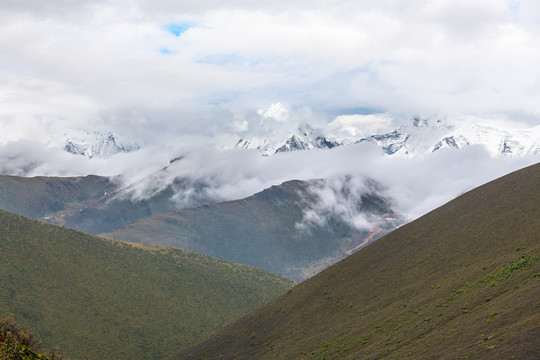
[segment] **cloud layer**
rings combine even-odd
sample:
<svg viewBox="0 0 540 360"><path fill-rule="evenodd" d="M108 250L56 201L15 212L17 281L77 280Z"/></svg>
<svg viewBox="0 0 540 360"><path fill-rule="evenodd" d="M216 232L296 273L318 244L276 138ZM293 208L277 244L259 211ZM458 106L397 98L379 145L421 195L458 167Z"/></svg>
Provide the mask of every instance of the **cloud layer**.
<svg viewBox="0 0 540 360"><path fill-rule="evenodd" d="M426 1L337 1L330 4L324 1L227 1L155 1L139 0L80 2L57 0L44 2L9 0L3 2L0 20L0 125L39 123L43 130L59 127L114 130L147 142L174 141L164 134L205 134L212 136L229 129L234 122L245 120L245 115L279 101L325 113L329 121L339 115L355 113L355 109L416 113L463 113L486 117L495 116L536 123L540 114L538 99L540 94L540 6L534 0Z"/></svg>
<svg viewBox="0 0 540 360"><path fill-rule="evenodd" d="M197 151L172 164L162 176L188 178L206 183L206 192L212 197L226 200L243 198L261 190L288 180L328 179L323 187L315 187L313 191L322 196L315 214L334 215L345 218L361 227L370 221L354 210L356 201L366 190L366 180L372 179L381 185L383 194L393 202L399 214L408 220L412 220L441 205L462 193L493 179L540 160L539 156L518 158L493 158L482 146L473 146L464 149L444 151L413 159L391 158L382 156L379 149L369 144L359 144L323 151L314 150L280 154L269 157L261 157L258 152L244 151ZM337 196L345 183L350 197ZM137 185L144 189L147 185L143 181ZM168 184L171 180L162 180L161 184ZM160 183L153 178L152 184Z"/></svg>
<svg viewBox="0 0 540 360"><path fill-rule="evenodd" d="M372 113L387 113L396 118L413 114L465 114L507 122L538 126L540 115L540 4L535 0L524 0L354 1L288 1L208 0L195 1L101 0L91 2L4 0L0 14L0 169L1 173L32 175L122 174L126 184L140 184L139 196L178 177L206 180L208 190L223 199L240 198L287 180L353 176L378 180L409 217L418 216L467 189L536 160L532 159L493 159L480 147L404 161L381 157L375 147L357 145L331 151L294 153L262 158L257 152L211 151L203 146L234 130L256 134L265 112L257 112L281 100L291 112L278 119L263 119L268 127L290 128L289 123L300 119L357 130L361 124L366 132L388 127L390 120ZM115 131L146 146L136 153L118 155L108 161L86 160L43 145L68 129ZM170 160L180 155L185 157L161 172Z"/></svg>

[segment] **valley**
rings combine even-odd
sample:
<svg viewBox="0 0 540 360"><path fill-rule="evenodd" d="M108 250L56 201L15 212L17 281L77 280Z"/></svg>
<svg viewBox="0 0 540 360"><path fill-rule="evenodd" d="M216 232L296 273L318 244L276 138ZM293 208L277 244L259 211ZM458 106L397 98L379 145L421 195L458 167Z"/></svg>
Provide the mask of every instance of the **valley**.
<svg viewBox="0 0 540 360"><path fill-rule="evenodd" d="M360 239L365 239L371 230L370 226L360 229L332 214L320 213L329 220L324 223L310 223L301 228L304 216L319 201L316 193L311 192L311 186L325 186L323 181L292 181L270 188L245 199L226 202L217 202L204 195L204 187L200 186L200 192L192 195L192 203L206 205L186 208L172 199L187 190L186 180L180 179L145 199L132 199L129 194L130 188L119 188L109 179L104 177L76 178L25 178L2 176L0 188L6 199L2 206L7 210L58 225L125 241L149 244L172 246L220 258L229 261L255 266L298 281L303 280L346 256ZM397 217L387 217L387 221L380 223L375 219L393 212L391 201L385 197L377 186L372 186L357 198L352 199L351 209L356 215L372 219L375 226L386 233L403 221ZM102 185L93 192L82 193L80 188L74 185L87 181ZM46 201L56 204L54 208L41 207L41 212L33 211ZM338 194L349 192L355 189L345 187L337 189ZM41 192L39 197L32 195L32 191ZM364 244L375 239L375 233ZM33 187L25 191L25 183ZM34 196L23 201L25 195ZM56 198L65 199L62 204Z"/></svg>
<svg viewBox="0 0 540 360"><path fill-rule="evenodd" d="M481 346L466 343L472 332L487 333L489 328L472 325L489 308L487 325L500 314L509 314L506 322L522 321L520 316L535 318L508 305L518 295L527 309L535 309L530 297L537 293L535 240L524 236L518 225L536 212L533 206L525 213L506 197L487 195L467 201L458 209L444 213L469 192L434 211L433 206L479 182L475 176L465 178L463 169L468 171L467 154L486 154L472 147L436 146L431 155L416 155L420 145L404 129L390 135L371 138L384 150L377 153L369 140L320 148L295 141L304 151L287 146L270 157L251 152L250 148L185 154L142 176L130 178L123 174L114 176L36 177L0 175L0 209L4 209L0 234L3 270L9 276L0 288L5 304L2 316L14 314L17 321L34 330L47 347L60 346L61 353L73 358L167 358L184 348L175 358L217 357L287 359L300 354L300 358L365 358L414 356L426 352L425 343L434 348L428 354L452 348L454 340L464 345L452 351L475 355L484 353ZM518 172L516 185L502 185L516 191L522 208L532 200L536 166ZM500 293L481 285L517 267L523 275L516 280L496 280L505 286ZM513 335L491 342L496 333L485 335L488 348L514 349L508 344L521 341ZM283 181L246 196L245 183L253 189L290 174L301 174L304 179ZM529 155L513 158L506 153L507 160L489 160L509 167L535 159ZM337 166L335 171L309 171L313 159ZM274 178L273 170L290 164L301 164L304 158L309 162ZM427 333L440 334L450 324L451 345ZM534 332L527 321L523 328L505 327L510 334ZM517 237L522 240L513 248L517 257L500 240ZM448 253L467 251L467 264L457 262ZM452 166L444 173L433 172L439 159ZM447 228L449 223L470 229L474 235ZM413 126L419 134L431 125L427 120ZM487 240L486 234L503 234L504 224L514 232ZM261 175L250 175L260 164L270 165ZM484 172L479 180L503 172L504 168ZM509 209L510 223L498 213L500 207ZM422 208L430 212L411 223L411 213L422 214ZM494 224L478 213L483 209L497 220ZM409 231L434 216L424 229ZM207 343L202 340L229 324ZM479 297L489 298L489 306L480 303ZM306 175L321 173L325 177L311 178ZM246 161L249 166L236 168L239 162ZM19 218L15 214L46 223ZM503 191L495 187L489 194ZM106 327L106 339L100 337ZM75 346L82 341L89 346ZM212 165L203 163L210 157Z"/></svg>
<svg viewBox="0 0 540 360"><path fill-rule="evenodd" d="M96 176L72 177L34 177L0 176L0 207L20 215L55 224L46 224L3 212L0 230L0 254L3 273L8 274L0 289L4 301L3 316L13 314L18 322L33 329L47 347L60 346L61 353L73 358L143 358L164 359L185 348L175 358L299 358L414 357L453 351L467 357L493 353L517 356L533 352L536 341L518 351L512 344L535 333L534 300L537 296L538 248L535 224L538 165L528 167L471 191L408 224L400 192L373 179L348 174L317 179L287 181L239 199L223 201L211 179L178 176L193 159L181 157L143 179L127 183L116 177ZM207 343L202 341L216 331Z"/></svg>
<svg viewBox="0 0 540 360"><path fill-rule="evenodd" d="M540 2L532 0L422 1L293 1L3 0L0 9L0 360L244 360L373 360L540 359L540 25Z"/></svg>
<svg viewBox="0 0 540 360"><path fill-rule="evenodd" d="M315 195L309 192L310 182L290 181L278 186L274 186L245 199L202 206L147 218L105 234L103 236L125 241L156 244L178 247L231 261L258 267L277 274L299 281L311 276L317 271L336 262L346 256L346 252L356 245L360 239L365 239L371 231L370 227L358 229L337 216L328 213L328 222L309 224L299 228L310 205L316 202ZM392 212L390 201L378 194L374 186L362 194L354 205L358 214L375 219ZM379 225L387 233L401 222L396 218ZM369 240L375 238L375 233Z"/></svg>

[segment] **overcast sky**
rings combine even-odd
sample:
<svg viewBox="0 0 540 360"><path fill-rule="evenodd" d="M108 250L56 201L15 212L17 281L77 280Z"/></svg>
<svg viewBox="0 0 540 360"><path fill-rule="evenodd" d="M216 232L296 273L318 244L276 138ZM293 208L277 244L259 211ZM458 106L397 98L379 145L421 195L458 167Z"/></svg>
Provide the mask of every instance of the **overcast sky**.
<svg viewBox="0 0 540 360"><path fill-rule="evenodd" d="M537 125L540 115L540 3L534 0L444 0L264 1L242 0L231 1L69 0L1 0L0 5L0 122L3 138L39 137L44 129L52 133L64 128L117 130L127 136L151 142L157 138L190 135L212 136L227 131L254 112L279 101L293 111L311 115L316 121L327 122L342 114L390 113L406 116L413 114L465 114L488 118L505 118L518 126Z"/></svg>
<svg viewBox="0 0 540 360"><path fill-rule="evenodd" d="M237 199L290 179L339 178L350 175L380 181L403 211L413 218L476 185L535 161L531 159L493 159L482 149L477 148L434 155L426 159L394 160L383 158L373 146L355 146L328 152L302 152L264 158L255 152L217 152L213 150L180 153L172 148L159 148L160 142L180 146L184 142L215 138L238 129L259 116L274 103L282 102L290 114L273 125L287 127L289 122L301 120L317 124L339 124L353 114L375 114L364 118L368 130L389 127L391 120L418 115L472 116L500 121L515 127L540 126L540 2L536 0L394 0L308 1L200 0L194 1L156 0L0 0L0 144L0 173L27 175L123 174L132 183L141 181L141 193L178 176L205 179L218 198ZM147 146L134 154L122 154L107 161L82 159L39 143L67 129L114 131ZM144 178L178 155L186 155L170 172Z"/></svg>

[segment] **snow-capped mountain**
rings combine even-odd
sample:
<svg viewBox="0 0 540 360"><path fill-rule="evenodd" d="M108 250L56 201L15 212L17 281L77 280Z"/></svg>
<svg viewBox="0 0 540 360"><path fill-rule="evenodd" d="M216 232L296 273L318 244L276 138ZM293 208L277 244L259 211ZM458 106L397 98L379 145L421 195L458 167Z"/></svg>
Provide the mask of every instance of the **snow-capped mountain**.
<svg viewBox="0 0 540 360"><path fill-rule="evenodd" d="M471 145L483 145L493 156L520 156L540 153L540 126L527 129L506 129L493 127L485 120L470 118L451 119L435 117L421 118L415 116L412 120L390 132L383 134L375 134L359 140L358 142L371 142L380 146L387 155L399 155L407 157L413 157L449 148L459 149Z"/></svg>
<svg viewBox="0 0 540 360"><path fill-rule="evenodd" d="M131 152L139 149L140 147L136 142L122 137L111 132L99 132L95 131L91 132L78 131L74 131L64 135L64 150L70 153L81 155L92 158L104 159L121 152Z"/></svg>
<svg viewBox="0 0 540 360"><path fill-rule="evenodd" d="M276 153L283 152L300 150L321 149L329 149L338 146L343 145L343 142L323 134L321 129L317 129L307 124L303 124L288 133L286 138L270 138L256 137L242 138L235 144L234 148L249 149L256 149L261 151L266 155L272 155Z"/></svg>
<svg viewBox="0 0 540 360"><path fill-rule="evenodd" d="M272 118L277 121L279 122L283 122L288 120L289 116L289 111L279 102L272 104L267 110L261 109L258 110L259 115L260 115L264 118Z"/></svg>
<svg viewBox="0 0 540 360"><path fill-rule="evenodd" d="M260 151L265 155L272 155L276 153L300 150L321 149L327 149L342 145L342 141L330 135L326 135L322 129L311 125L293 118L290 113L283 104L278 102L273 104L267 109L261 109L257 111L260 117L260 125L251 131L243 130L240 134L235 143L224 143L220 146L224 148L255 149Z"/></svg>
<svg viewBox="0 0 540 360"><path fill-rule="evenodd" d="M305 123L288 131L282 131L278 132L268 127L267 132L259 132L257 136L244 135L231 147L246 149L257 149L265 155L272 155L279 152L315 149L326 149L355 143L368 142L378 145L387 156L393 156L414 157L446 149L457 149L472 145L483 145L493 156L520 156L540 153L540 126L524 129L506 129L492 126L489 121L472 117L453 118L435 117L415 117L406 120L389 131L371 133L362 128L354 129L349 124L345 127L327 126L323 128L318 128ZM260 129L265 130L264 118L273 118L278 117L280 127L290 118L288 113L279 103L273 105L266 111L259 112L263 117ZM401 123L395 119L391 123Z"/></svg>

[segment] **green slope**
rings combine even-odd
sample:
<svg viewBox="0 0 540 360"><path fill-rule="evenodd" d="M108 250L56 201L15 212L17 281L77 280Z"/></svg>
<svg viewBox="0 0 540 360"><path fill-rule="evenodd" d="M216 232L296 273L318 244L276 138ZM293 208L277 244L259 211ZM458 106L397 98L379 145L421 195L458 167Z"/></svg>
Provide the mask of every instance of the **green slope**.
<svg viewBox="0 0 540 360"><path fill-rule="evenodd" d="M147 197L134 199L132 193L141 184L136 184L120 189L110 178L98 176L74 177L24 177L0 175L0 209L20 215L95 234L106 232L147 217L212 202L213 200L206 196L201 184L192 183L185 179L176 179L168 186L163 189L154 190ZM189 197L180 201L172 200L176 197L180 197L184 193L189 193Z"/></svg>
<svg viewBox="0 0 540 360"><path fill-rule="evenodd" d="M8 211L19 215L37 219L50 215L88 201L90 199L102 197L107 192L114 191L115 187L108 178L104 177L94 176L63 178L59 177L24 177L0 175L0 209Z"/></svg>
<svg viewBox="0 0 540 360"><path fill-rule="evenodd" d="M359 231L337 218L330 218L327 224L320 226L311 226L308 231L296 229L296 224L302 221L304 212L315 200L314 195L306 189L314 182L290 181L281 185L272 187L245 199L214 204L151 217L126 226L104 235L116 239L144 243L148 243L178 247L231 261L255 266L295 280L302 280L346 256L346 252L364 241L370 231ZM377 194L377 188L373 187L362 196L358 210L378 218L391 211L388 201Z"/></svg>
<svg viewBox="0 0 540 360"><path fill-rule="evenodd" d="M128 244L101 238L77 231L43 223L0 211L0 316L13 314L19 323L34 330L46 347L59 346L61 353L70 358L99 359L146 359L163 358L179 348L193 343L241 315L271 299L291 286L291 282L258 269L230 263L177 249Z"/></svg>
<svg viewBox="0 0 540 360"><path fill-rule="evenodd" d="M181 206L170 199L176 194L170 186L148 198L135 200L125 192L129 189L122 189L116 192L97 198L90 199L84 203L78 204L62 211L49 215L46 221L54 224L72 228L94 234L106 232L136 221L153 215L165 213L178 210Z"/></svg>
<svg viewBox="0 0 540 360"><path fill-rule="evenodd" d="M179 354L175 359L214 359L218 358L255 359L539 359L540 352L540 164L511 174L469 192L415 221L400 228L294 288L290 293L285 294L222 330L208 340Z"/></svg>

